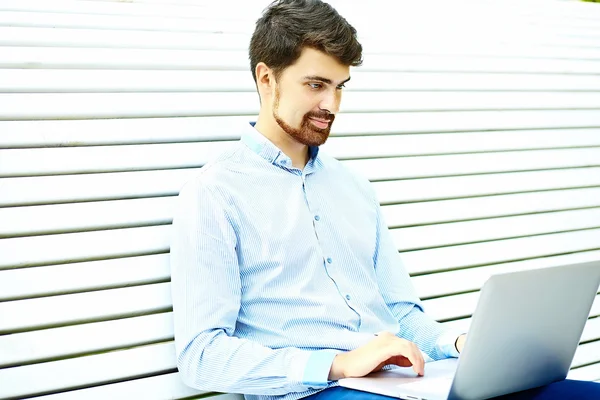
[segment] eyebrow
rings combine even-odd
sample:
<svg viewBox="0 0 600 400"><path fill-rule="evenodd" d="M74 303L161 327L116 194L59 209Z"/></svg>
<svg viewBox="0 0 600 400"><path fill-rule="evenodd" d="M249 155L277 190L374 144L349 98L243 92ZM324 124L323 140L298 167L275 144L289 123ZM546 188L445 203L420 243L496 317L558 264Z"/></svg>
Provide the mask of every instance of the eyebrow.
<svg viewBox="0 0 600 400"><path fill-rule="evenodd" d="M311 76L306 76L305 75L304 80L309 81L319 81L327 84L331 84L334 82L330 79L319 76L313 75ZM348 78L339 83L338 85L341 85L349 81L350 81L351 77L348 77Z"/></svg>

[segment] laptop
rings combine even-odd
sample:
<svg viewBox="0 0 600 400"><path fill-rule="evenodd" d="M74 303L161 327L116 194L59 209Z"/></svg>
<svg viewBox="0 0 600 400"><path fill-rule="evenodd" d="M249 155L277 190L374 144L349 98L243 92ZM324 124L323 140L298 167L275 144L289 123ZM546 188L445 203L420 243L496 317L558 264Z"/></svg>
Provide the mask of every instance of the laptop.
<svg viewBox="0 0 600 400"><path fill-rule="evenodd" d="M458 359L448 359L426 363L424 377L418 377L411 368L399 368L377 372L361 378L346 378L339 381L340 386L407 400L481 400L543 386L566 378L585 325L600 285L600 261L499 274L491 276L483 286L462 353Z"/></svg>

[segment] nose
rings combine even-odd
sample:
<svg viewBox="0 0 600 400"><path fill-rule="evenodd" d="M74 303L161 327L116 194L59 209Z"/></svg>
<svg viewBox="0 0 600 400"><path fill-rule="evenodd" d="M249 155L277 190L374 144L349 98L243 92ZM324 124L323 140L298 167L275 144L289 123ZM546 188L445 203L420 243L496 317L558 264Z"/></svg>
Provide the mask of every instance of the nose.
<svg viewBox="0 0 600 400"><path fill-rule="evenodd" d="M339 110L341 99L341 95L340 91L334 89L333 91L326 91L324 94L319 106L321 110L327 110L332 114L336 114Z"/></svg>

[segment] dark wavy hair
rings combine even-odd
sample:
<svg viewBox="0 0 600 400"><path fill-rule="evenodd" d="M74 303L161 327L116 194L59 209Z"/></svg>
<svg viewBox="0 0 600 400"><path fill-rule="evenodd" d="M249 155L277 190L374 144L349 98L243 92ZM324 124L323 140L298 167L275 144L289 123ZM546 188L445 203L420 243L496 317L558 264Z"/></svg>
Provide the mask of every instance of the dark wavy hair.
<svg viewBox="0 0 600 400"><path fill-rule="evenodd" d="M357 41L356 29L349 24L332 6L319 0L277 0L265 9L261 18L257 20L256 27L251 39L249 50L250 67L253 77L256 83L256 67L259 62L263 62L272 69L277 79L284 69L293 64L300 56L303 47L311 47L336 58L340 63L350 66L358 66L362 64L362 45Z"/></svg>

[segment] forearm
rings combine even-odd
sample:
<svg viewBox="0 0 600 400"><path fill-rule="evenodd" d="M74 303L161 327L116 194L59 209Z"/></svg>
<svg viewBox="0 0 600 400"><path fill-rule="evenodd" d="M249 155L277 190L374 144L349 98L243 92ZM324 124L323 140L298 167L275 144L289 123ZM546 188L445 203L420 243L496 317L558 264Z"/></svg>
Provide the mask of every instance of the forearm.
<svg viewBox="0 0 600 400"><path fill-rule="evenodd" d="M423 312L415 305L410 311L400 319L400 329L398 336L416 343L422 351L435 360L458 356L458 351L456 350L455 343L457 339L463 332L448 328L435 320Z"/></svg>
<svg viewBox="0 0 600 400"><path fill-rule="evenodd" d="M228 336L221 330L214 330L197 335L193 340L178 347L183 348L178 354L177 364L184 381L188 385L199 390L262 395L281 395L292 392L302 392L314 388L327 386L329 370L337 352L332 350L307 351L294 348L272 349L248 340Z"/></svg>

